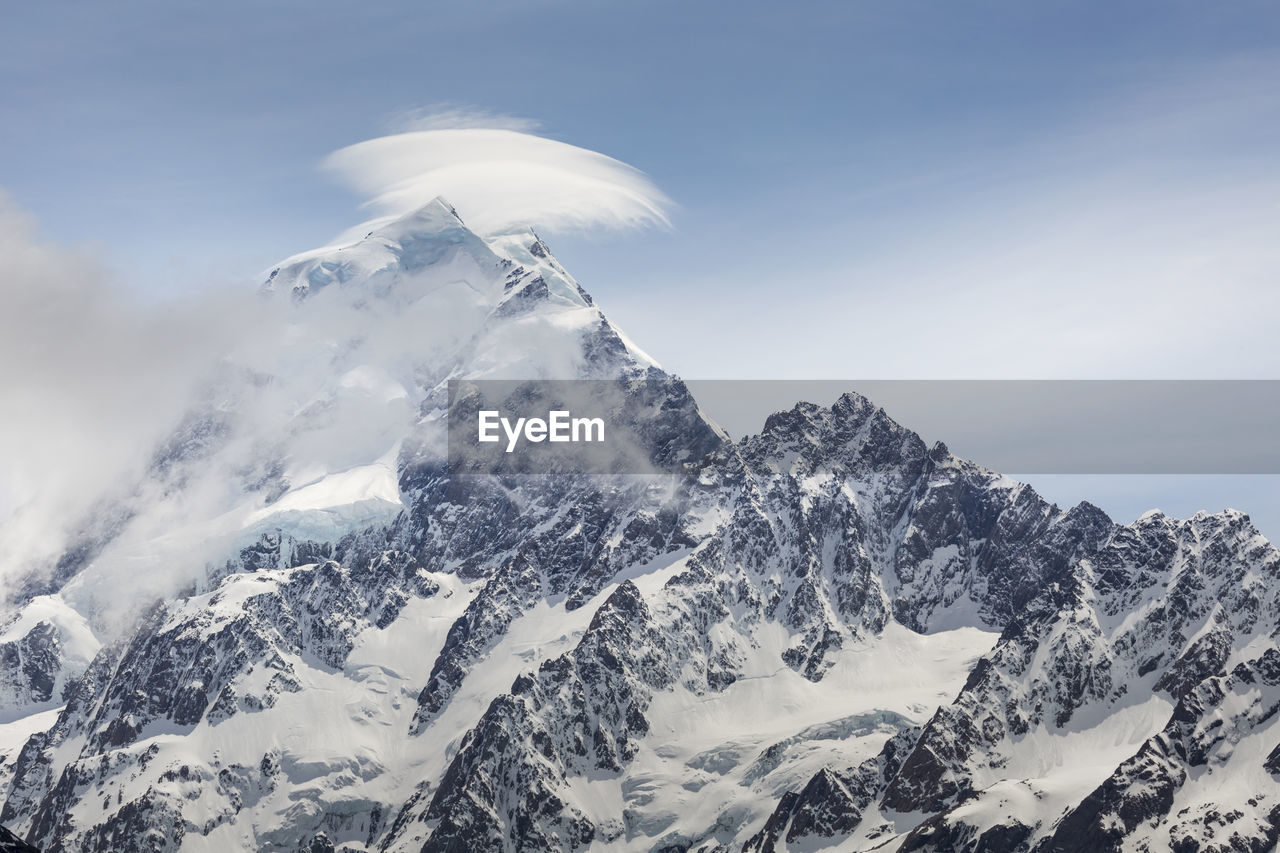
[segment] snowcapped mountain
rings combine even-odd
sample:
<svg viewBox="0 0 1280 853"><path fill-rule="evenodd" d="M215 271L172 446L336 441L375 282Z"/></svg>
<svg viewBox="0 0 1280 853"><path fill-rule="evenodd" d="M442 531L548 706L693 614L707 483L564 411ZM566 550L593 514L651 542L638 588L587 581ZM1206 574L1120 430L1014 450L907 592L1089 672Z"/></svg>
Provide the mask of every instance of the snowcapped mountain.
<svg viewBox="0 0 1280 853"><path fill-rule="evenodd" d="M278 313L283 334L229 358L135 487L105 499L83 541L16 593L0 641L0 780L6 792L0 821L44 851L897 850L907 851L1272 850L1280 834L1280 557L1239 512L1175 520L1155 513L1122 527L1086 503L1064 512L1020 484L931 446L854 393L825 408L803 403L770 417L759 434L735 443L704 417L686 390L617 330L531 231L479 237L441 200L349 244L296 256L270 272L260 310ZM652 378L669 380L655 410L700 450L697 461L671 477L467 477L444 463L444 415L450 378L607 378L634 392Z"/></svg>

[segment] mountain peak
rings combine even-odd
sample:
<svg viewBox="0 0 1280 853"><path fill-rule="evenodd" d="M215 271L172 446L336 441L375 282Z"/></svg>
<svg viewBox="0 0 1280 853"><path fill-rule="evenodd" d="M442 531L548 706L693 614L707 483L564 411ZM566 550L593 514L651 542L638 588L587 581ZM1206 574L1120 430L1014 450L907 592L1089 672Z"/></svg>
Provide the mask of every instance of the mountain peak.
<svg viewBox="0 0 1280 853"><path fill-rule="evenodd" d="M292 256L275 267L269 275L263 290L270 292L288 290L295 301L301 301L330 286L356 282L363 292L388 291L391 280L416 275L430 268L441 268L460 255L469 259L467 277L494 278L505 264L485 241L466 226L455 209L441 196L426 204L402 215L377 219L349 231L329 245Z"/></svg>
<svg viewBox="0 0 1280 853"><path fill-rule="evenodd" d="M400 233L408 228L418 230L422 227L442 229L466 228L465 224L455 208L442 196L437 196L429 202L402 215L375 220L380 224L368 233L367 238L382 233Z"/></svg>

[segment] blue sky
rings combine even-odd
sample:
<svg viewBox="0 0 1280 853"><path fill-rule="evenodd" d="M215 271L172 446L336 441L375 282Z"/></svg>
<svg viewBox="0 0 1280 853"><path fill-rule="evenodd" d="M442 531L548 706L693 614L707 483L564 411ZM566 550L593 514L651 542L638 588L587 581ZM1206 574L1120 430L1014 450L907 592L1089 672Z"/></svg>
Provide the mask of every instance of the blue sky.
<svg viewBox="0 0 1280 853"><path fill-rule="evenodd" d="M1280 266L1280 12L1267 2L690 3L488 2L446 4L293 2L184 4L122 1L11 5L0 38L0 186L55 242L89 246L128 285L160 297L214 284L237 285L282 257L323 243L362 218L360 198L318 169L340 147L401 129L412 116L449 108L535 120L544 135L608 154L643 170L673 201L670 230L549 233L552 248L622 327L668 367L686 376L751 378L910 377L1275 377L1280 360L1273 342Z"/></svg>

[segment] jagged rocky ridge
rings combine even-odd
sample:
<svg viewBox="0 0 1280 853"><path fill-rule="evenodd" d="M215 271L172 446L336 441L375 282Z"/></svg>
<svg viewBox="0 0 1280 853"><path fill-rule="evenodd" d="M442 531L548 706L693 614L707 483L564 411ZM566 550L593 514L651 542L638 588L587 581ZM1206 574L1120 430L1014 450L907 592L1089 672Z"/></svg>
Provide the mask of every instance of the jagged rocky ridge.
<svg viewBox="0 0 1280 853"><path fill-rule="evenodd" d="M38 621L2 646L11 718L30 721L2 767L8 789L0 819L46 851L151 850L912 850L1271 850L1280 829L1280 600L1280 555L1236 512L1177 521L1155 513L1121 527L1087 503L1063 512L1026 487L926 444L867 400L850 393L829 409L805 403L771 417L758 435L733 443L705 419L677 381L660 408L700 439L705 456L674 477L452 477L434 442L443 380L472 375L581 375L638 383L666 375L617 331L531 233L481 240L439 203L348 248L304 256L274 272L269 287L304 311L338 291L362 311L458 308L441 284L460 277L484 297L444 340L416 341L407 432L396 438L394 503L358 490L341 526L322 526L291 480L286 445L236 465L256 506L287 508L251 518L239 545L181 594L153 604L128 632L77 668L61 652L66 620ZM216 407L184 425L156 468L172 494L234 447L235 425ZM519 350L533 327L557 346ZM91 576L96 556L87 552L68 578ZM30 594L74 596L55 582Z"/></svg>

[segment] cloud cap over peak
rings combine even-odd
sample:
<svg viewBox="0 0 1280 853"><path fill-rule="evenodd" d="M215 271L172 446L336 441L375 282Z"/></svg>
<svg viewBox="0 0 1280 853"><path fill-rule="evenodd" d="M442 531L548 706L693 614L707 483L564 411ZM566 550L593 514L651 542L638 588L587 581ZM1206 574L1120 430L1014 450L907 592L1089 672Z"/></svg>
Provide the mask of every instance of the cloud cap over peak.
<svg viewBox="0 0 1280 853"><path fill-rule="evenodd" d="M369 199L365 204L384 216L400 216L441 197L447 198L470 227L483 233L497 233L515 227L528 226L552 230L625 229L669 226L666 209L672 203L644 173L620 161L597 152L514 129L497 127L456 127L414 131L376 138L341 149L328 157L324 166Z"/></svg>

